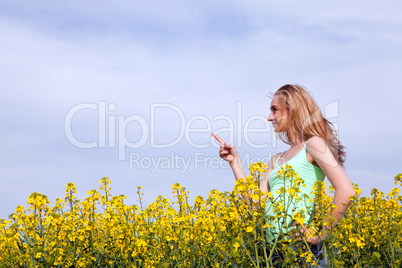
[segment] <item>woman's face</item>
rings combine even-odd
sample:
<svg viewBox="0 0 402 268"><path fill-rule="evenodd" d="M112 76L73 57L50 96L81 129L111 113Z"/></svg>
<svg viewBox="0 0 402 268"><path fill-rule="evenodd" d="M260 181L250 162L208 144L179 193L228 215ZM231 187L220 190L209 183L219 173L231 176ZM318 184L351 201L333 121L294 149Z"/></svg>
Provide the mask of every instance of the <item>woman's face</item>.
<svg viewBox="0 0 402 268"><path fill-rule="evenodd" d="M285 105L282 102L279 96L275 95L272 100L271 105L271 109L270 107L271 112L268 118L268 121L272 122L274 130L274 132L278 133L281 132L285 132L286 130L288 119L289 112Z"/></svg>

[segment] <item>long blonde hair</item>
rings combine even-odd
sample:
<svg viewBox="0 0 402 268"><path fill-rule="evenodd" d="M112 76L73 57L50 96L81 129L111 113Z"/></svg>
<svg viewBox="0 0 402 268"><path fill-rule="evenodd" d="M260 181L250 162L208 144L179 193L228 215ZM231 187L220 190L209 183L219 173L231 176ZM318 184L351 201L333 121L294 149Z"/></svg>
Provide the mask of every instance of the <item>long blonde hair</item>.
<svg viewBox="0 0 402 268"><path fill-rule="evenodd" d="M344 164L346 154L344 150L344 147L337 138L337 133L332 123L324 118L318 106L310 94L302 87L298 85L293 85L287 84L278 89L274 95L278 95L288 110L289 116L288 120L289 124L285 132L278 133L280 138L285 143L290 144L290 136L300 137L303 142L314 136L318 136L324 140L339 164L343 167L343 162Z"/></svg>

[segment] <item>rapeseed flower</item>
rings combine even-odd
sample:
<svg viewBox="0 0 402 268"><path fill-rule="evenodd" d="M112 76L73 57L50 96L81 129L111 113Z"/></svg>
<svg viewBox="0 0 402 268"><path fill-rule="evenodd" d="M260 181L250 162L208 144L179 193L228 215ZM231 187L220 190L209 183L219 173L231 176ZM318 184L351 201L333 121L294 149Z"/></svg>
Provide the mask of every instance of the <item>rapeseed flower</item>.
<svg viewBox="0 0 402 268"><path fill-rule="evenodd" d="M172 192L175 196L174 201L160 195L152 204L145 205L142 200L141 187L137 187L140 205L127 205L125 195L113 195L109 177L100 179L100 191L90 190L83 201L76 198L76 185L72 183L66 184L65 198L58 198L52 208L46 195L34 193L28 197L27 206L18 205L8 220L0 219L0 263L2 267L119 267L226 267L230 266L251 267L265 267L272 262L272 252L280 251L287 266L299 265L291 246L305 243L294 239L285 232L279 233L274 242L266 240L267 231L275 228L274 219L281 224L287 221L295 226L288 229L289 233L305 225L311 234L318 234L328 224L326 220L329 212L337 209L332 205L332 196L327 194L325 184L320 182L313 186L314 197L310 200L301 194L300 187L307 187L290 165L285 165L278 173L292 181L276 193L264 193L259 190L259 185L267 166L261 162L250 165L250 175L236 182L233 191L221 192L213 189L206 198L197 195L191 205L187 189L178 183L172 186ZM351 267L363 264L367 266L400 267L402 256L402 199L398 187L386 194L374 189L369 197L364 197L356 184L356 194L342 219L321 244L333 265ZM315 260L309 248L298 253L302 260L314 266ZM289 205L300 202L312 203L315 207L308 207L298 210ZM265 214L266 203L271 205L276 214L267 218ZM254 205L252 209L245 204L244 198L251 199ZM395 177L396 184L401 183L402 173ZM310 221L305 221L311 210L315 212Z"/></svg>

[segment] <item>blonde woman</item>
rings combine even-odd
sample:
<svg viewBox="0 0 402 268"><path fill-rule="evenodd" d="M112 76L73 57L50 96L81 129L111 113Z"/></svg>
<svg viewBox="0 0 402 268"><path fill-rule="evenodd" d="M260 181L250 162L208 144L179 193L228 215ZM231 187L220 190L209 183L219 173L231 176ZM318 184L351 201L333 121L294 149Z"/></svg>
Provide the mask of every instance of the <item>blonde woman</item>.
<svg viewBox="0 0 402 268"><path fill-rule="evenodd" d="M347 208L351 196L355 195L354 187L343 169L345 158L344 148L336 137L336 132L331 123L323 117L321 112L311 95L302 86L287 84L278 89L272 99L268 120L272 123L274 130L283 142L290 145L289 149L284 152L274 155L268 164L268 168L260 185L261 190L265 192L271 192L275 198L279 189L284 186L284 178L278 178L278 171L286 162L293 167L296 173L305 181L306 187L300 190L307 195L311 195L312 187L317 180L323 180L326 176L335 189L333 203L338 208L328 217L332 217L336 220L330 224L329 220L327 225L318 236L314 236L306 231L305 233L307 240L311 245L312 252L318 254L317 244L326 237L340 219ZM246 176L236 149L233 145L226 144L222 139L213 134L221 142L219 155L230 164L236 179L245 178ZM306 208L305 202L299 202L296 209ZM266 215L274 215L273 211L267 208ZM310 213L307 213L306 222L308 222ZM271 232L277 230L266 230Z"/></svg>

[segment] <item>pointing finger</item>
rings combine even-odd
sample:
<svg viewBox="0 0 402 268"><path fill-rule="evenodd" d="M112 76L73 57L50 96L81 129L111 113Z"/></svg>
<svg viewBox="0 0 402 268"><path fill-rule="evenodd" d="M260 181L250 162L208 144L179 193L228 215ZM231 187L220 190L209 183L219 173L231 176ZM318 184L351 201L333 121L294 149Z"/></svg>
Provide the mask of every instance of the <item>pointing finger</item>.
<svg viewBox="0 0 402 268"><path fill-rule="evenodd" d="M214 133L210 134L220 143L222 144L226 144L224 140L219 137L219 136Z"/></svg>

